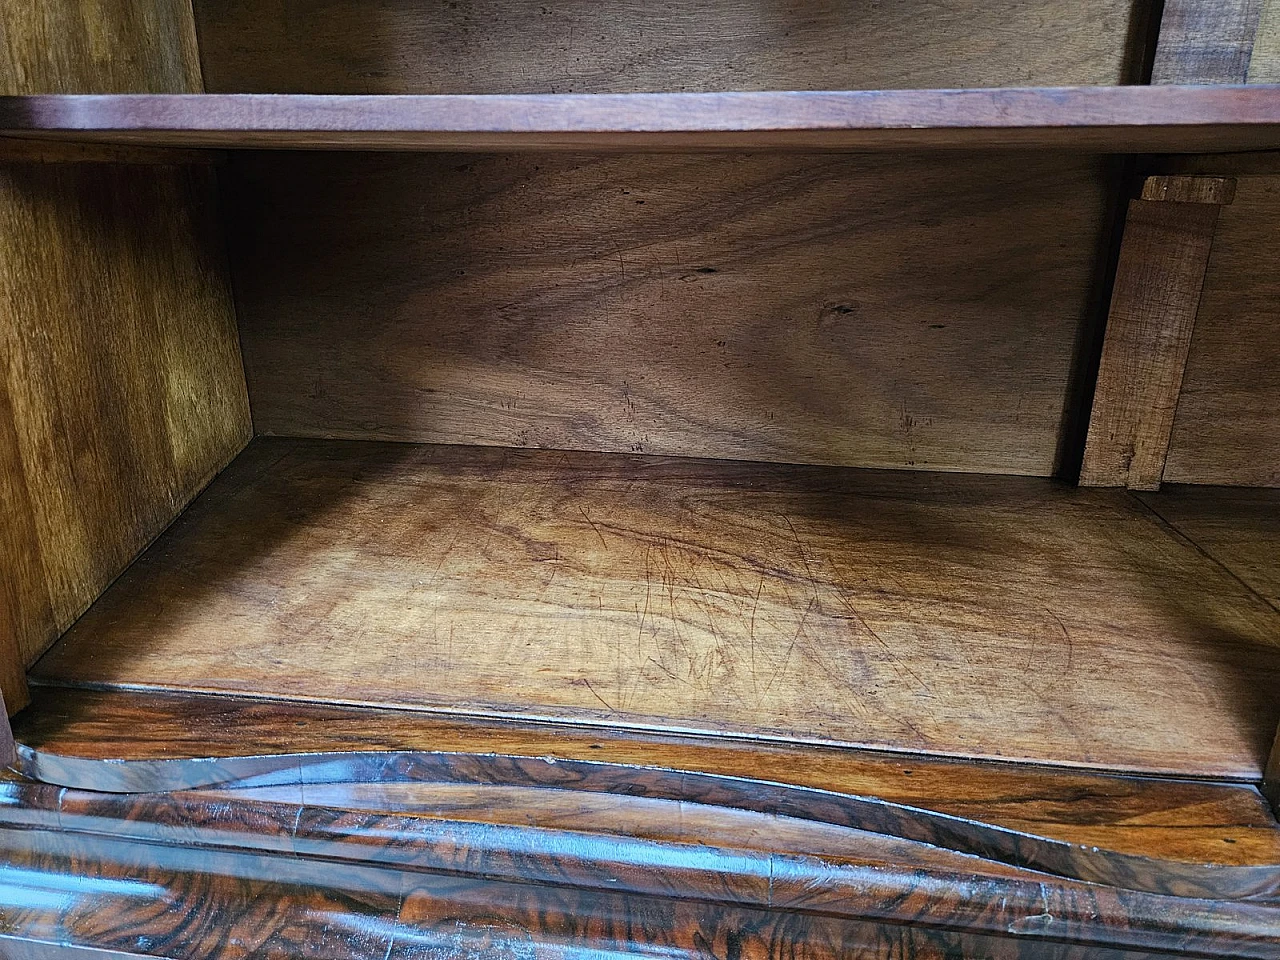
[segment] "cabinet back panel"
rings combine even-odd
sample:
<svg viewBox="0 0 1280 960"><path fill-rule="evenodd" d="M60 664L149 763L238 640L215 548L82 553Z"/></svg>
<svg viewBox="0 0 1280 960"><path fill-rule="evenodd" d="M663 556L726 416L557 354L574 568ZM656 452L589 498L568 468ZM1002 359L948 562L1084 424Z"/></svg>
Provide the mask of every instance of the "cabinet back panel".
<svg viewBox="0 0 1280 960"><path fill-rule="evenodd" d="M1103 231L1107 168L1097 159L1055 157L642 156L620 157L257 154L236 158L232 223L234 264L246 366L257 429L266 434L522 446L1040 475L1053 474L1074 385L1073 358L1090 310Z"/></svg>
<svg viewBox="0 0 1280 960"><path fill-rule="evenodd" d="M1221 212L1183 382L1164 479L1169 482L1255 486L1280 486L1280 309L1280 238L1275 225L1280 222L1280 176L1240 177L1235 202Z"/></svg>
<svg viewBox="0 0 1280 960"><path fill-rule="evenodd" d="M526 93L749 90L1108 84L1132 81L1139 56L1129 53L1141 31L1147 0L1024 0L898 0L886 3L810 0L784 3L743 0L630 0L602 5L592 0L468 0L462 3L410 0L198 0L195 4L206 87L209 92L355 93Z"/></svg>

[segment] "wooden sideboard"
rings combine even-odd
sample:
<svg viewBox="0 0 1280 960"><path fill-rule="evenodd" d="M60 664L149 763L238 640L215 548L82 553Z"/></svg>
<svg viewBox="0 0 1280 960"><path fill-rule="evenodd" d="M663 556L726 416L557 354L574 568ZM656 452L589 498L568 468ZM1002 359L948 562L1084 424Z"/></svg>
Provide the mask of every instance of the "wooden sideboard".
<svg viewBox="0 0 1280 960"><path fill-rule="evenodd" d="M715 958L1280 958L1280 463L1280 3L1275 0L898 0L891 2L400 0L42 0L0 7L0 695L0 956L47 958Z"/></svg>

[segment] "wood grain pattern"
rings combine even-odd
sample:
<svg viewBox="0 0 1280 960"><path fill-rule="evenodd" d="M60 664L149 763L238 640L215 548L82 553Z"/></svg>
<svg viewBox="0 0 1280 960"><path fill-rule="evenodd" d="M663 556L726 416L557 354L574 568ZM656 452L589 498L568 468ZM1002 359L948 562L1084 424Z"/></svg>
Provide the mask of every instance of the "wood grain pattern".
<svg viewBox="0 0 1280 960"><path fill-rule="evenodd" d="M872 797L1072 843L1169 861L1247 865L1280 862L1280 830L1258 791L1250 785L1163 780L1007 764L950 761L818 746L792 746L721 738L704 739L448 717L403 711L260 701L234 697L81 690L35 686L33 706L14 719L20 740L43 753L90 759L135 761L233 757L249 751L264 755L358 751L440 751L602 762L695 771ZM527 797L507 808L492 794L470 817L550 822L567 803L602 816L617 797L580 797L546 808ZM308 801L334 806L408 803L387 785L382 788L337 784L307 786ZM432 803L417 803L418 810L464 807L465 798L433 794Z"/></svg>
<svg viewBox="0 0 1280 960"><path fill-rule="evenodd" d="M5 361L0 371L0 672L0 693L11 712L27 698L22 671L245 440L247 410L227 289L213 278L226 268L209 233L213 225L208 179L171 170L31 169L31 150L0 149L0 296L5 308L0 335ZM188 0L51 0L33 4L4 4L0 14L0 94L50 93L194 93L202 90L193 17ZM241 383L238 399L233 386L209 382L227 375ZM211 422L226 416L241 420L239 430ZM156 371L157 350L173 369Z"/></svg>
<svg viewBox="0 0 1280 960"><path fill-rule="evenodd" d="M1236 202L1222 210L1207 273L1169 450L1164 479L1174 483L1227 484L1270 487L1280 485L1280 337L1280 273L1274 268L1278 254L1276 224L1280 222L1280 177L1240 177Z"/></svg>
<svg viewBox="0 0 1280 960"><path fill-rule="evenodd" d="M1248 83L1280 83L1280 3L1275 0L1262 0L1262 9L1250 63Z"/></svg>
<svg viewBox="0 0 1280 960"><path fill-rule="evenodd" d="M1280 611L1280 491L1269 489L1234 489L1195 487L1169 487L1158 497L1142 497L1153 511L1276 609ZM1279 733L1264 773L1263 790L1276 808L1280 810L1280 737Z"/></svg>
<svg viewBox="0 0 1280 960"><path fill-rule="evenodd" d="M1144 960L1186 951L1200 957L1272 957L1277 919L1275 905L1177 901L1079 885L979 878L907 869L842 868L809 858L776 858L763 865L705 847L652 844L630 863L608 862L618 845L606 834L565 838L559 850L531 850L539 835L457 830L451 868L421 873L403 859L389 830L361 862L334 867L333 852L357 853L356 843L328 842L319 851L243 850L245 834L287 844L291 826L281 818L308 812L288 805L221 805L221 819L245 818L237 849L178 842L138 843L128 833L161 827L194 808L190 802L172 805L136 797L130 810L88 822L89 831L0 830L10 898L0 899L1 944L38 959L88 947L118 957L201 955L216 960L252 954L332 960L409 960L426 956L531 958L546 955L660 955L673 958L748 957L764 960L910 957L927 960L968 955L1004 960L1033 956L1065 960ZM561 872L552 882L508 881L511 848L529 850L520 860L520 875ZM603 861L596 871L573 870L574 860L594 855ZM641 892L643 882L660 870L660 891ZM23 821L42 813L29 800Z"/></svg>
<svg viewBox="0 0 1280 960"><path fill-rule="evenodd" d="M750 956L814 955L824 942L810 923L901 924L920 938L894 937L887 956L1040 956L1042 947L1130 948L1207 956L1270 956L1278 923L1274 866L1254 870L1140 861L1131 872L1085 884L1065 876L973 857L959 863L939 835L921 843L843 829L843 852L778 853L790 843L812 838L818 851L836 838L796 819L807 814L777 800L772 786L732 780L726 786L770 815L750 818L724 805L729 793L700 794L687 815L723 842L686 838L661 796L708 782L706 776L572 761L467 755L392 758L366 757L368 772L404 778L410 790L428 790L427 780L462 784L488 772L520 810L554 812L563 792L605 786L599 803L570 827L554 822L503 824L488 811L473 820L465 801L448 811L398 810L395 797L335 792L318 780L354 774L318 757L322 769L293 768L308 780L291 791L240 789L152 794L107 794L18 782L0 783L0 841L9 896L0 898L0 921L9 935L106 947L143 942L166 955L185 955L226 942L293 954L292 939L272 942L279 933L298 934L289 884L304 884L326 904L329 927L366 933L392 925L396 936L427 948L397 921L422 922L430 899L445 898L452 933L467 930L457 911L465 902L483 903L485 957L507 945L492 929L516 927L529 951L552 945L641 952L646 944L663 944L665 956L685 954L681 931L692 920L703 939L691 941L704 957L710 940L743 936L735 927L716 935L725 909L788 917L793 936L770 936L771 949L751 948ZM626 909L603 931L593 932L589 922L602 898ZM1235 878L1259 876L1272 893L1238 898L1231 891ZM1222 890L1187 889L1177 876L1199 873L1223 878ZM872 939L831 955L880 956ZM128 864L130 883L100 882L115 864ZM830 794L813 798L836 816L846 798ZM934 940L934 927L965 931L958 939ZM1069 854L1085 862L1105 854L1072 846ZM328 935L317 944L344 950L354 945ZM553 919L567 908L576 923L562 930ZM656 911L657 928L636 911L645 903ZM187 892L199 894L200 911L194 922ZM223 877L235 880L231 901L223 900ZM51 887L62 894L55 899L32 894ZM72 872L83 879L72 885L57 879ZM377 942L378 956L392 955L385 942ZM615 792L644 800L614 801Z"/></svg>
<svg viewBox="0 0 1280 960"><path fill-rule="evenodd" d="M247 441L250 428L234 321L213 201L209 168L140 170L110 165L60 166L22 164L0 169L0 291L7 309L0 335L7 363L0 381L0 462L5 478L3 537L6 595L21 661L33 661Z"/></svg>
<svg viewBox="0 0 1280 960"><path fill-rule="evenodd" d="M91 5L70 0L43 0L37 3L8 3L0 11L0 94L53 93L171 93L202 92L202 86L193 16L188 0L96 0Z"/></svg>
<svg viewBox="0 0 1280 960"><path fill-rule="evenodd" d="M1110 168L1097 160L1052 158L607 157L263 156L237 156L232 168L232 244L242 336L257 428L261 433L487 444L1048 475L1058 466L1061 427L1075 379L1073 349L1088 316Z"/></svg>
<svg viewBox="0 0 1280 960"><path fill-rule="evenodd" d="M250 693L313 701L387 704L432 711L564 720L610 727L655 728L1257 780L1277 721L1280 615L1123 494L1075 490L1044 481L842 471L564 453L280 440L256 442L34 669L42 681Z"/></svg>
<svg viewBox="0 0 1280 960"><path fill-rule="evenodd" d="M1138 199L1143 200L1206 204L1227 205L1234 201L1236 182L1233 178L1221 177L1154 175L1143 178Z"/></svg>
<svg viewBox="0 0 1280 960"><path fill-rule="evenodd" d="M1248 86L1152 86L943 90L516 95L469 96L191 95L26 96L0 98L0 135L170 147L249 147L382 150L728 150L759 149L867 151L914 149L1064 149L1100 153L1187 153L1280 148L1280 90L1270 85Z"/></svg>
<svg viewBox="0 0 1280 960"><path fill-rule="evenodd" d="M1143 501L1162 518L1274 607L1280 611L1280 491L1268 489L1235 489L1170 486L1159 496L1143 496Z"/></svg>
<svg viewBox="0 0 1280 960"><path fill-rule="evenodd" d="M181 840L204 845L243 845L244 831L226 802L290 804L277 822L287 825L291 848L349 862L386 861L386 838L394 837L393 862L419 870L452 871L475 862L457 851L492 842L486 875L538 883L570 882L598 889L600 874L615 876L620 864L643 862L645 841L669 838L671 831L643 826L641 843L628 842L635 815L665 822L685 804L727 811L727 822L743 811L849 829L875 836L868 854L854 848L838 857L839 866L884 867L896 846L903 859L894 868L956 868L955 853L980 858L959 873L1009 877L1024 872L1159 897L1244 903L1280 900L1280 867L1272 862L1248 866L1193 864L1128 856L1100 848L1063 843L871 798L819 792L784 784L720 777L696 771L634 768L603 763L467 754L343 754L279 756L274 770L265 758L110 763L37 755L22 749L22 770L73 790L59 802L62 826L74 829L73 817L97 823L135 808L138 794L152 795L171 813ZM505 789L519 810L530 790L643 797L655 802L644 810L602 810L614 843L604 855L566 849L555 836L564 826L543 826L514 852L501 837L520 838L528 826L384 808L376 796L372 805L319 809L309 796L313 785L330 783L390 789L403 784L426 795L424 782ZM792 864L787 872L818 906L836 907L842 894L811 871ZM729 872L750 875L753 887L761 871L774 874L775 851L735 841L730 846L747 854ZM642 869L634 873L630 888L639 893L670 893L665 881ZM226 776L213 797L187 774ZM175 840L173 827L131 834L142 840ZM779 903L795 895L780 884L771 888ZM552 873L533 861L560 854ZM534 792L528 807L535 810L550 795ZM925 843L931 848L923 858L911 843ZM101 778L104 788L78 796ZM158 789L176 781L184 785L178 790ZM578 840L586 821L572 828Z"/></svg>
<svg viewBox="0 0 1280 960"><path fill-rule="evenodd" d="M1084 486L1124 486L1140 490L1160 489L1180 392L1221 203L1228 191L1221 180L1159 177L1143 186L1142 197L1129 203L1094 398L1080 479Z"/></svg>
<svg viewBox="0 0 1280 960"><path fill-rule="evenodd" d="M397 94L618 92L957 87L1131 83L1131 21L1136 15L1129 0L1083 0L1077 3L952 0L909 0L892 4L849 4L828 0L784 4L715 0L654 4L645 0L622 0L605 10L587 0L563 0L541 6L482 0L461 4L415 4L394 0L211 0L195 3L207 87L210 92Z"/></svg>
<svg viewBox="0 0 1280 960"><path fill-rule="evenodd" d="M1165 0L1152 76L1154 84L1243 84L1249 77L1251 56L1264 0Z"/></svg>

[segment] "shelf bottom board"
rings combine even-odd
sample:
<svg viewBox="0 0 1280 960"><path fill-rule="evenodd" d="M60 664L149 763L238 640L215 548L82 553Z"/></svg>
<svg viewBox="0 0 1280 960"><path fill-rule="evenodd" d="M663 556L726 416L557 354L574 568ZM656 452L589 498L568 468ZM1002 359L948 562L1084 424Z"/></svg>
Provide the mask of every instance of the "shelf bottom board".
<svg viewBox="0 0 1280 960"><path fill-rule="evenodd" d="M34 667L33 678L43 683L212 692L816 743L1206 777L1258 779L1280 714L1280 613L1136 498L1121 491L1079 490L1047 480L918 474L541 451L259 438Z"/></svg>

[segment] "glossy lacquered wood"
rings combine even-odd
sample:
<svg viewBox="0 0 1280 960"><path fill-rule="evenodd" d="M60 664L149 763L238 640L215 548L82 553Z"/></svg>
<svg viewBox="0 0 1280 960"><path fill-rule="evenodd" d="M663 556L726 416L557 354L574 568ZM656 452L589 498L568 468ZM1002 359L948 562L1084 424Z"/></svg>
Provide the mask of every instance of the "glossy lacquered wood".
<svg viewBox="0 0 1280 960"><path fill-rule="evenodd" d="M849 751L594 733L572 729L421 718L404 712L312 707L214 697L168 697L47 690L18 720L26 770L72 788L12 781L0 789L0 843L5 863L0 928L16 944L59 943L176 956L197 947L214 958L237 947L297 954L310 937L312 956L385 957L394 946L476 945L490 951L612 948L640 954L661 946L678 957L727 939L742 956L910 955L1007 957L1147 956L1149 951L1187 951L1196 956L1270 956L1280 921L1274 823L1251 788L1128 778L886 757ZM1223 858L1155 841L1137 856L983 821L983 813L1078 819L1078 830L1113 820L1134 843L1144 824L1164 822L1175 833L1217 837ZM1273 835L1271 848L1235 842L1246 830ZM602 930L591 925L602 902L616 912ZM859 794L862 787L915 800L907 803ZM752 947L761 923L776 931ZM317 936L321 913L332 935ZM578 920L560 927L560 910ZM484 904L482 920L465 906ZM250 743L268 752L246 757Z"/></svg>
<svg viewBox="0 0 1280 960"><path fill-rule="evenodd" d="M1280 148L1280 89L1261 85L1244 87L1102 87L945 90L611 94L368 96L350 95L175 95L31 96L0 99L0 135L163 146L458 150L523 149L729 149L762 148L862 150L956 148L1036 148L1125 153L1160 152L1176 153Z"/></svg>
<svg viewBox="0 0 1280 960"><path fill-rule="evenodd" d="M330 921L340 929L362 922L348 898L354 890L391 894L367 911L386 926L401 920L407 888L445 883L444 890L471 889L503 927L514 924L534 945L558 940L547 909L567 902L582 916L597 897L652 904L663 915L704 912L695 927L710 942L708 907L787 915L797 927L774 948L820 951L823 940L802 917L825 917L841 923L908 923L929 944L939 928L1010 940L983 955L1003 956L1053 946L1186 950L1202 955L1268 956L1280 917L1273 890L1280 873L1273 867L1212 867L1171 864L1064 844L1053 863L1045 842L874 801L760 782L605 763L463 754L279 757L273 774L262 760L168 761L170 768L202 777L257 771L255 780L226 783L224 790L122 795L13 783L0 790L0 848L5 849L7 893L0 898L0 922L8 935L41 940L58 930L64 942L113 947L125 941L167 955L203 942L192 928L191 892L201 896L201 925L222 942L247 919L240 911L255 903L253 939L280 935L290 924L287 885L300 877L335 902ZM524 823L455 809L416 810L396 804L394 784L409 786L419 802L448 794L431 783L472 784L473 794L526 812ZM582 792L629 797L568 823L539 820L560 795ZM633 951L679 936L675 930L652 928L632 916L621 945ZM539 920L533 923L502 895L508 884L519 883ZM664 825L682 809L669 804L690 802L692 835ZM844 851L834 851L832 827L806 828L793 818L829 823L843 832ZM110 778L129 775L130 766L84 761ZM953 843L973 846L968 864L945 853ZM130 883L97 882L112 876L122 861L130 866ZM39 890L71 886L52 909ZM779 853L809 834L814 852ZM53 879L72 870L84 878L73 886ZM767 813L749 830L743 809ZM580 927L571 940L580 949L591 941ZM224 884L232 877L241 885L228 902ZM1059 873L1084 871L1088 884ZM885 842L903 831L912 839Z"/></svg>
<svg viewBox="0 0 1280 960"><path fill-rule="evenodd" d="M702 739L424 715L410 711L341 707L212 696L76 690L36 686L33 706L16 717L18 737L41 754L110 761L149 761L201 757L378 751L501 754L696 770L726 777L776 781L837 793L862 795L1073 844L1103 847L1136 856L1190 862L1253 865L1280 861L1280 832L1266 804L1252 785L1157 779L1018 765L948 761L934 758L724 738Z"/></svg>
<svg viewBox="0 0 1280 960"><path fill-rule="evenodd" d="M79 690L36 686L33 706L16 717L18 737L41 754L107 761L150 761L200 757L377 751L500 754L695 770L725 777L775 781L826 791L867 796L1072 844L1103 847L1136 856L1190 862L1250 865L1280 862L1280 829L1253 785L1147 778L1009 764L964 762L827 747L763 743L749 739L679 737L425 715L411 711L341 707L217 696Z"/></svg>

